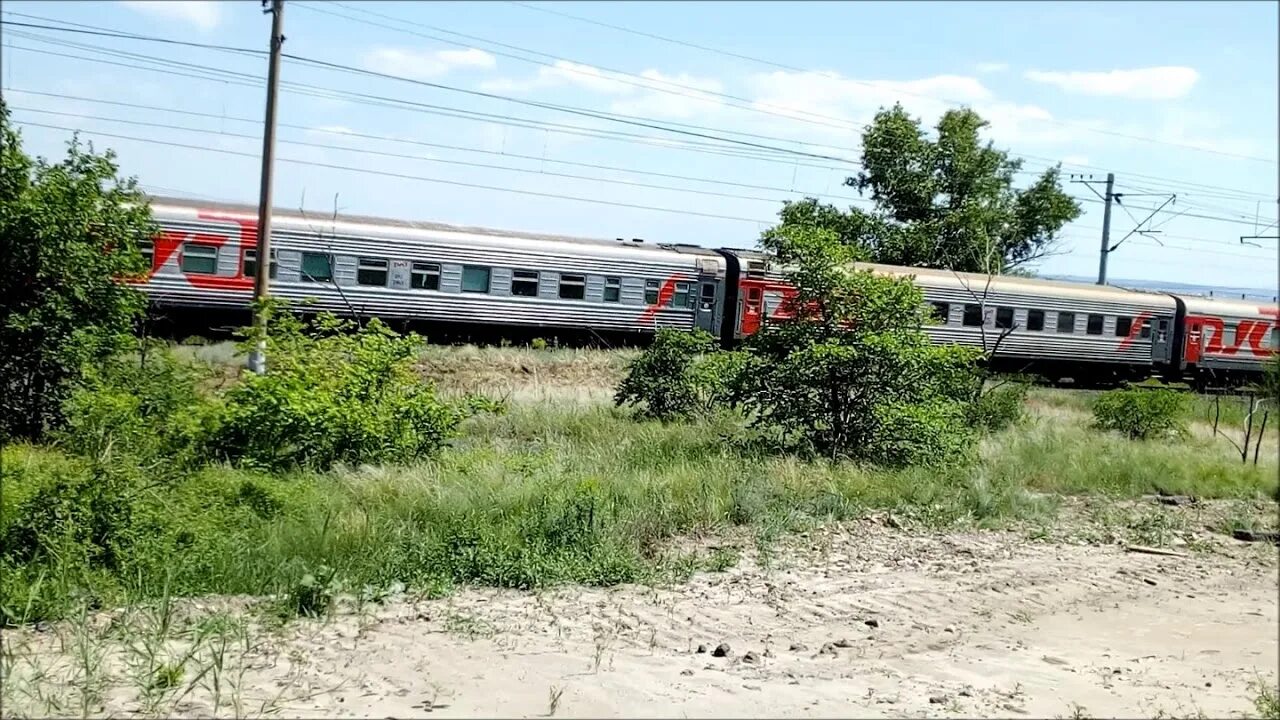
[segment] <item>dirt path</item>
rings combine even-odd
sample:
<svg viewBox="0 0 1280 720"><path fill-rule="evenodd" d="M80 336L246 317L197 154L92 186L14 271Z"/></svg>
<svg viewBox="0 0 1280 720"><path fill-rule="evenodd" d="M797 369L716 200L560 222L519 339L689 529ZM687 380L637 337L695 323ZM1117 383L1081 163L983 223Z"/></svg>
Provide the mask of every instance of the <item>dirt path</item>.
<svg viewBox="0 0 1280 720"><path fill-rule="evenodd" d="M428 716L547 716L554 707L556 717L803 716L1105 717L1230 716L1249 711L1253 680L1277 681L1277 566L1275 549L1220 540L1215 548L1179 558L1127 553L1123 548L1029 542L1014 533L915 535L867 522L792 538L765 571L750 557L728 572L698 575L689 583L673 588L563 589L542 593L466 590L444 600L394 603L321 621L296 623L246 656L241 715L270 708L280 716L400 718ZM204 689L189 694L172 711L207 716L213 708ZM120 687L106 695L110 714L129 714L137 699ZM721 642L730 648L724 657L713 656Z"/></svg>

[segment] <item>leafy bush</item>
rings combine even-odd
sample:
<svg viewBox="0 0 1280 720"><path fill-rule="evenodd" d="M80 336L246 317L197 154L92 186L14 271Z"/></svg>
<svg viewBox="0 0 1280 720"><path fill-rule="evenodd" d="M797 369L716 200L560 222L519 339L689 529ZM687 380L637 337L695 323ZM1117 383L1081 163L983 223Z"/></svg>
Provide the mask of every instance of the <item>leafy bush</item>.
<svg viewBox="0 0 1280 720"><path fill-rule="evenodd" d="M615 404L637 406L643 416L667 420L688 416L727 396L732 386L732 380L727 376L739 362L738 358L709 359L717 355L717 343L713 336L702 330L687 332L669 328L660 328L650 346L630 363L627 375L619 385L615 394Z"/></svg>
<svg viewBox="0 0 1280 720"><path fill-rule="evenodd" d="M966 409L966 420L975 427L990 431L998 431L1019 423L1025 415L1025 404L1029 385L1014 382L1005 384L981 393Z"/></svg>
<svg viewBox="0 0 1280 720"><path fill-rule="evenodd" d="M1183 394L1172 390L1128 388L1103 393L1095 400L1093 411L1096 426L1101 429L1119 431L1131 439L1146 439L1163 436L1180 435L1185 432L1183 421L1187 405L1187 397Z"/></svg>
<svg viewBox="0 0 1280 720"><path fill-rule="evenodd" d="M291 315L275 313L269 331L269 371L264 375L247 375L224 395L218 426L213 430L209 445L215 454L251 466L277 470L293 467L327 469L339 462L350 464L399 462L434 456L476 404L471 402L460 407L447 404L414 372L413 363L421 344L417 336L399 336L376 319L357 331L353 324L324 313L307 326Z"/></svg>
<svg viewBox="0 0 1280 720"><path fill-rule="evenodd" d="M63 406L64 426L53 435L58 443L75 453L105 461L113 457L167 471L182 469L201 460L204 424L212 419L213 406L198 387L207 374L193 364L180 360L166 348L145 341L139 354L115 356L99 366L86 369L84 378L76 384Z"/></svg>
<svg viewBox="0 0 1280 720"><path fill-rule="evenodd" d="M150 211L134 180L119 180L113 152L98 155L73 138L62 161L55 164L24 154L19 133L10 125L8 107L0 100L0 348L6 349L0 356L0 438L38 439L60 423L62 402L83 370L118 352L145 308L145 296L119 279L141 274L146 268L137 243L153 234Z"/></svg>
<svg viewBox="0 0 1280 720"><path fill-rule="evenodd" d="M794 447L828 455L892 465L942 463L959 459L971 444L965 412L980 379L976 371L977 351L963 347L931 345L921 329L928 319L922 295L907 277L898 279L847 269L847 263L856 257L856 250L842 244L827 230L788 227L766 236L765 242L785 264L787 277L798 290L789 319L765 325L746 345L750 355L740 395L757 428L788 438Z"/></svg>

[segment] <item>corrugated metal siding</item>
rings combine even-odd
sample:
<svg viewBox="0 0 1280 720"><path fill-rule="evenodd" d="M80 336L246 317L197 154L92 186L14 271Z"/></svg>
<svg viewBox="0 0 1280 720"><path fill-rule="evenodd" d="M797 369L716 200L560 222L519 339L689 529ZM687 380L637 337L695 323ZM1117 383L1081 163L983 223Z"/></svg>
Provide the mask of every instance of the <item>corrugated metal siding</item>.
<svg viewBox="0 0 1280 720"><path fill-rule="evenodd" d="M694 311L686 308L651 309L644 304L645 279L664 280L674 274L697 277L699 256L627 245L597 247L586 243L461 234L399 229L394 232L370 226L379 236L318 235L284 224L273 232L273 247L279 264L271 295L293 301L312 301L314 309L345 313L352 307L359 313L387 317L619 330L650 330L660 326L693 328ZM253 290L194 287L179 270L176 253L143 287L157 302L202 307L235 307L249 304ZM359 256L437 263L442 267L438 291L356 285L356 261ZM225 221L192 219L195 209L170 209L154 208L156 219L163 229L184 234L209 234L226 238L219 254L219 274L233 277L238 273L242 238L240 226ZM301 251L332 253L334 278L342 292L331 283L300 282ZM463 264L490 267L490 294L460 292ZM538 298L510 296L511 268L540 271ZM587 300L560 300L559 272L587 275ZM604 275L623 277L620 303L602 302ZM723 260L717 256L711 260L719 263L723 275Z"/></svg>

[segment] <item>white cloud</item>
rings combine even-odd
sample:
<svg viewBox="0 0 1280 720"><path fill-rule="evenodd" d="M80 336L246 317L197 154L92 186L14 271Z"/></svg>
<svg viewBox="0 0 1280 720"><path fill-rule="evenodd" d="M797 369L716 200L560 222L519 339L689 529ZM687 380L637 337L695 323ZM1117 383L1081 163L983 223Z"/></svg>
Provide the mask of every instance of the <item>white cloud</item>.
<svg viewBox="0 0 1280 720"><path fill-rule="evenodd" d="M1088 157L1083 155L1067 155L1061 158L1063 165L1089 166L1090 165Z"/></svg>
<svg viewBox="0 0 1280 720"><path fill-rule="evenodd" d="M620 95L629 93L634 89L633 85L609 77L606 72L593 66L570 62L565 60L558 60L551 66L540 67L535 75L523 80L502 78L482 83L482 89L494 92L529 92L534 90L568 86L575 86L595 93Z"/></svg>
<svg viewBox="0 0 1280 720"><path fill-rule="evenodd" d="M181 21L195 26L202 31L212 30L221 23L224 3L211 0L122 0L121 4L130 9L164 19Z"/></svg>
<svg viewBox="0 0 1280 720"><path fill-rule="evenodd" d="M374 71L388 74L421 79L438 77L446 74L453 68L469 68L488 69L497 65L494 56L480 49L423 51L397 48L376 48L365 55L365 66Z"/></svg>
<svg viewBox="0 0 1280 720"><path fill-rule="evenodd" d="M688 118L716 111L723 105L721 98L709 93L722 93L724 89L723 83L713 78L701 78L683 73L669 76L655 69L648 69L639 74L652 83L653 90L643 89L634 97L616 100L611 106L611 110L616 113L673 118Z"/></svg>
<svg viewBox="0 0 1280 720"><path fill-rule="evenodd" d="M1114 70L1099 72L1057 72L1030 70L1023 75L1031 81L1053 85L1067 92L1088 95L1164 100L1182 98L1189 94L1199 78L1198 72L1193 68L1181 66L1164 66L1126 70Z"/></svg>
<svg viewBox="0 0 1280 720"><path fill-rule="evenodd" d="M991 73L999 73L1008 71L1010 67L1007 63L986 62L982 63L978 63L974 68L980 73L988 74Z"/></svg>

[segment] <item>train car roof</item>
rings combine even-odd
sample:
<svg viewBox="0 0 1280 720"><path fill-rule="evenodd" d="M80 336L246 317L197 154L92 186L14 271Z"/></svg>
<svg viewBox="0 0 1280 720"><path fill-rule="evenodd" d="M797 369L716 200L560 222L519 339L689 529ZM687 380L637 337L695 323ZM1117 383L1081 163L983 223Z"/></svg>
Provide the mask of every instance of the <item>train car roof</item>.
<svg viewBox="0 0 1280 720"><path fill-rule="evenodd" d="M1138 303L1152 303L1172 308L1175 302L1168 294L1150 291L1110 286L1101 286L1012 275L997 275L991 276L981 273L958 272L942 269L915 267L906 267L868 263L856 263L855 267L893 275L914 275L919 281L942 286L966 287L974 291L988 289L1005 293L1045 294L1103 301Z"/></svg>
<svg viewBox="0 0 1280 720"><path fill-rule="evenodd" d="M1199 314L1215 316L1260 317L1271 317L1274 321L1280 313L1280 305L1259 301L1253 301L1242 299L1228 299L1197 296L1179 296L1184 302L1188 314Z"/></svg>
<svg viewBox="0 0 1280 720"><path fill-rule="evenodd" d="M609 239L530 232L422 221L416 221L340 213L336 215L318 212L311 214L295 210L277 208L272 211L272 219L308 223L340 223L383 227L399 229L444 232L501 238L580 244L603 248L625 247L651 251L658 250L719 257L714 251L696 245L663 243L620 238ZM148 196L153 208L174 207L192 210L203 210L257 217L257 206L244 204L185 199L160 196Z"/></svg>

